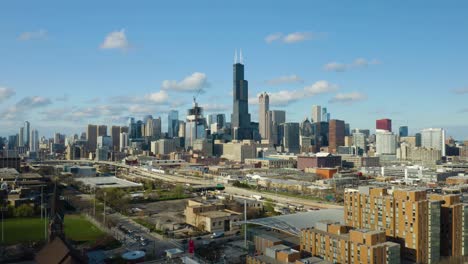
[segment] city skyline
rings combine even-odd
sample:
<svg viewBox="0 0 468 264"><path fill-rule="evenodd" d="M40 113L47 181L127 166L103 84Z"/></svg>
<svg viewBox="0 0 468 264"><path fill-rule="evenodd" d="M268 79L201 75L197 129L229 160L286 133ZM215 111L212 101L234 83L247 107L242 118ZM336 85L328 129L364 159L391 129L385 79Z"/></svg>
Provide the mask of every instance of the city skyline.
<svg viewBox="0 0 468 264"><path fill-rule="evenodd" d="M234 50L242 47L249 83L249 111L253 121L258 121L258 94L265 91L269 94L272 108L286 111L286 122L300 122L309 115L312 104L327 107L332 119L344 120L354 128L367 128L373 130L375 119L392 118L394 128L407 125L411 134L424 128L443 127L448 135L460 140L468 138L468 117L465 102L468 95L465 62L468 55L462 51L468 40L465 33L467 22L464 18L465 3L442 6L424 2L424 6L413 3L405 3L405 11L400 10L403 2L398 2L394 8L386 4L357 4L350 7L353 12L346 14L346 7L333 3L313 3L299 2L296 7L278 3L268 10L262 10L262 3L251 4L242 24L233 18L242 5L215 6L202 2L198 8L199 15L192 14L185 9L179 15L174 4L152 4L147 2L139 6L116 5L111 8L115 15L108 21L99 17L107 12L107 5L100 3L94 8L88 21L83 25L72 22L82 20L86 4L79 6L46 5L40 9L34 2L26 11L15 3L2 4L0 20L0 32L2 39L0 46L0 120L3 124L0 135L5 137L18 131L26 119L43 135L51 136L54 132L77 133L84 131L87 124L124 125L127 117L133 116L139 119L148 114L162 118L164 128L168 110L178 110L182 121L196 91L203 91L197 100L206 113L223 113L230 117L232 106L232 78L230 71ZM178 23L161 24L172 15L177 16ZM397 13L402 21L385 21ZM335 12L336 17L324 24L323 19ZM310 17L303 17L311 10L321 10ZM59 18L52 18L53 11L61 10ZM132 19L132 12L140 13L140 19ZM277 21L277 16L287 16L287 21ZM450 13L450 17L444 16L437 8ZM343 22L353 20L354 28ZM154 18L149 10L159 10ZM364 29L370 21L375 25ZM63 15L71 19L60 20Z"/></svg>

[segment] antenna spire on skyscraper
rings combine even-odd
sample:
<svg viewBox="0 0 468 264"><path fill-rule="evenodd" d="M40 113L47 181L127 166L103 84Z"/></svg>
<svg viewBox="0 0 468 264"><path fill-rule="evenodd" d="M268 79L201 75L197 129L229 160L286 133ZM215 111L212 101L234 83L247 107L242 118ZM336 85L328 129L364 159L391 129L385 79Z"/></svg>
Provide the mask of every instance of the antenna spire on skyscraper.
<svg viewBox="0 0 468 264"><path fill-rule="evenodd" d="M235 49L234 62L235 65L237 62L237 49Z"/></svg>
<svg viewBox="0 0 468 264"><path fill-rule="evenodd" d="M240 55L239 59L241 64L243 64L242 50L240 48Z"/></svg>

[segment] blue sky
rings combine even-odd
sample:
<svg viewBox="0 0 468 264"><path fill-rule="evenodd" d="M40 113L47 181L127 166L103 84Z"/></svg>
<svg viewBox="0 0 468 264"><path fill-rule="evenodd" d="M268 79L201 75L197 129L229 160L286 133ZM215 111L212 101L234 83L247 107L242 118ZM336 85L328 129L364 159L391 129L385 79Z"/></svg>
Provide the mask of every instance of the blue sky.
<svg viewBox="0 0 468 264"><path fill-rule="evenodd" d="M460 139L468 139L468 2L460 1L268 1L75 1L1 1L0 9L0 136L16 133L25 119L43 135L50 136L54 131L76 133L84 131L86 123L122 124L126 116L141 117L146 114L166 118L168 109L178 109L183 118L197 89L205 91L197 100L209 112L223 112L229 116L232 108L232 65L235 49L242 49L252 101L250 108L253 120L259 119L254 97L262 91L272 93L273 109L287 110L287 121L298 121L311 116L311 106L315 104L326 106L333 117L350 123L352 128L375 128L375 118L390 118L394 120L394 131L398 125L408 125L411 133L425 127L445 127L450 135Z"/></svg>

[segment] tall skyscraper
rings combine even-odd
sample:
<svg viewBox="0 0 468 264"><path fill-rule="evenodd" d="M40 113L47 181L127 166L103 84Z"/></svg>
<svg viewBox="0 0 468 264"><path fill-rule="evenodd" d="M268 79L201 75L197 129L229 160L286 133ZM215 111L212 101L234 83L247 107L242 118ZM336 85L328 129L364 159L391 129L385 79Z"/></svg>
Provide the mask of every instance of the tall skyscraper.
<svg viewBox="0 0 468 264"><path fill-rule="evenodd" d="M442 156L446 156L445 135L445 130L441 128L430 128L426 129L421 130L421 146L427 148L431 148L442 151L441 152Z"/></svg>
<svg viewBox="0 0 468 264"><path fill-rule="evenodd" d="M313 123L317 123L322 121L322 115L321 106L317 105L313 105L312 108L312 121Z"/></svg>
<svg viewBox="0 0 468 264"><path fill-rule="evenodd" d="M176 110L170 110L168 114L168 136L171 138L175 137L177 135L178 131L179 120L178 111Z"/></svg>
<svg viewBox="0 0 468 264"><path fill-rule="evenodd" d="M358 132L356 132L352 134L353 138L353 145L356 149L356 154L361 155L365 153L366 153L366 137L364 133Z"/></svg>
<svg viewBox="0 0 468 264"><path fill-rule="evenodd" d="M24 142L25 146L29 146L27 147L31 148L30 143L30 133L31 135L30 127L30 123L27 121L25 121L24 124Z"/></svg>
<svg viewBox="0 0 468 264"><path fill-rule="evenodd" d="M221 129L221 128L225 127L226 120L225 115L226 114L217 113L213 114L210 114L208 117L208 126L210 129L211 125L216 124L217 129Z"/></svg>
<svg viewBox="0 0 468 264"><path fill-rule="evenodd" d="M391 132L384 130L378 130L376 134L376 151L378 154L385 155L385 154L394 155L396 154L396 135Z"/></svg>
<svg viewBox="0 0 468 264"><path fill-rule="evenodd" d="M23 147L25 145L24 141L25 137L24 132L24 127L20 127L18 135L18 139L17 146L19 147Z"/></svg>
<svg viewBox="0 0 468 264"><path fill-rule="evenodd" d="M186 137L186 142L185 146L192 147L196 139L201 139L205 138L206 119L203 116L203 111L202 107L198 106L198 105L194 99L194 103L193 107L188 110L187 115L187 120L186 125L188 126L189 130L189 134L187 138Z"/></svg>
<svg viewBox="0 0 468 264"><path fill-rule="evenodd" d="M259 123L259 132L262 139L267 139L268 137L268 133L267 135L268 130L267 128L270 124L267 123L268 119L267 117L269 109L269 95L265 92L259 95L259 118L258 116Z"/></svg>
<svg viewBox="0 0 468 264"><path fill-rule="evenodd" d="M392 123L391 119L378 119L380 120L376 120L376 129L381 130L385 130L391 132L392 132Z"/></svg>
<svg viewBox="0 0 468 264"><path fill-rule="evenodd" d="M408 135L408 126L400 126L399 129L399 136L402 137L407 137Z"/></svg>
<svg viewBox="0 0 468 264"><path fill-rule="evenodd" d="M88 124L87 129L87 137L86 139L88 143L88 149L90 152L94 152L95 151L97 146L98 128L96 125Z"/></svg>
<svg viewBox="0 0 468 264"><path fill-rule="evenodd" d="M300 130L300 135L306 137L312 137L314 133L313 131L312 124L309 120L308 118L304 118L306 119L301 123Z"/></svg>
<svg viewBox="0 0 468 264"><path fill-rule="evenodd" d="M129 142L128 133L126 132L122 132L120 133L119 144L119 150L122 151L128 147L128 140Z"/></svg>
<svg viewBox="0 0 468 264"><path fill-rule="evenodd" d="M186 136L186 122L182 121L179 121L179 126L178 137L181 138L185 138Z"/></svg>
<svg viewBox="0 0 468 264"><path fill-rule="evenodd" d="M99 125L97 129L97 135L100 136L107 136L107 126L105 125Z"/></svg>
<svg viewBox="0 0 468 264"><path fill-rule="evenodd" d="M417 147L421 147L422 141L422 137L421 133L415 133L415 146Z"/></svg>
<svg viewBox="0 0 468 264"><path fill-rule="evenodd" d="M271 144L275 145L279 145L282 140L282 136L279 135L284 133L280 130L280 124L285 123L286 121L286 112L281 110L269 110L268 113L267 117L267 121L266 123L270 125L268 126L267 127L267 132L268 138Z"/></svg>
<svg viewBox="0 0 468 264"><path fill-rule="evenodd" d="M113 144L112 143L114 152L115 151L118 151L120 147L119 148L120 136L120 131L121 127L119 126L112 126L111 129L111 136Z"/></svg>
<svg viewBox="0 0 468 264"><path fill-rule="evenodd" d="M344 146L345 128L345 121L333 119L329 121L329 149L331 153L336 153L339 146Z"/></svg>
<svg viewBox="0 0 468 264"><path fill-rule="evenodd" d="M284 131L283 136L284 137L283 141L284 147L286 152L294 153L298 153L300 152L299 131L299 123L291 122L287 123L284 123L283 127Z"/></svg>
<svg viewBox="0 0 468 264"><path fill-rule="evenodd" d="M321 109L322 114L321 121L325 122L329 122L330 120L330 113L328 112L326 107L322 107L322 111Z"/></svg>
<svg viewBox="0 0 468 264"><path fill-rule="evenodd" d="M131 138L136 138L134 137L135 131L134 131L135 129L135 118L131 117L129 117L128 122L128 137Z"/></svg>
<svg viewBox="0 0 468 264"><path fill-rule="evenodd" d="M30 141L29 139L30 145L30 151L33 152L37 152L39 149L39 140L38 131L35 129L33 129L30 134Z"/></svg>
<svg viewBox="0 0 468 264"><path fill-rule="evenodd" d="M253 135L251 125L251 118L248 109L248 82L244 78L244 67L242 59L242 54L240 55L239 62L237 60L237 53L233 67L233 112L231 118L232 134L232 138L236 140L252 139Z"/></svg>

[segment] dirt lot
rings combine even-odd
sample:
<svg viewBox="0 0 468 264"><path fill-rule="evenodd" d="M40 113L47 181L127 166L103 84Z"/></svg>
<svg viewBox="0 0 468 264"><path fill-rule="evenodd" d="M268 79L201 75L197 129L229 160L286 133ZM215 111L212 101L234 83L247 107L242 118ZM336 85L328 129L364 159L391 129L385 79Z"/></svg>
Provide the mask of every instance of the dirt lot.
<svg viewBox="0 0 468 264"><path fill-rule="evenodd" d="M176 230L185 227L185 221L184 210L188 199L180 199L182 200L161 201L157 202L145 203L141 203L132 205L133 208L138 208L142 210L142 214L146 215L148 221L156 225L156 228L162 230Z"/></svg>

